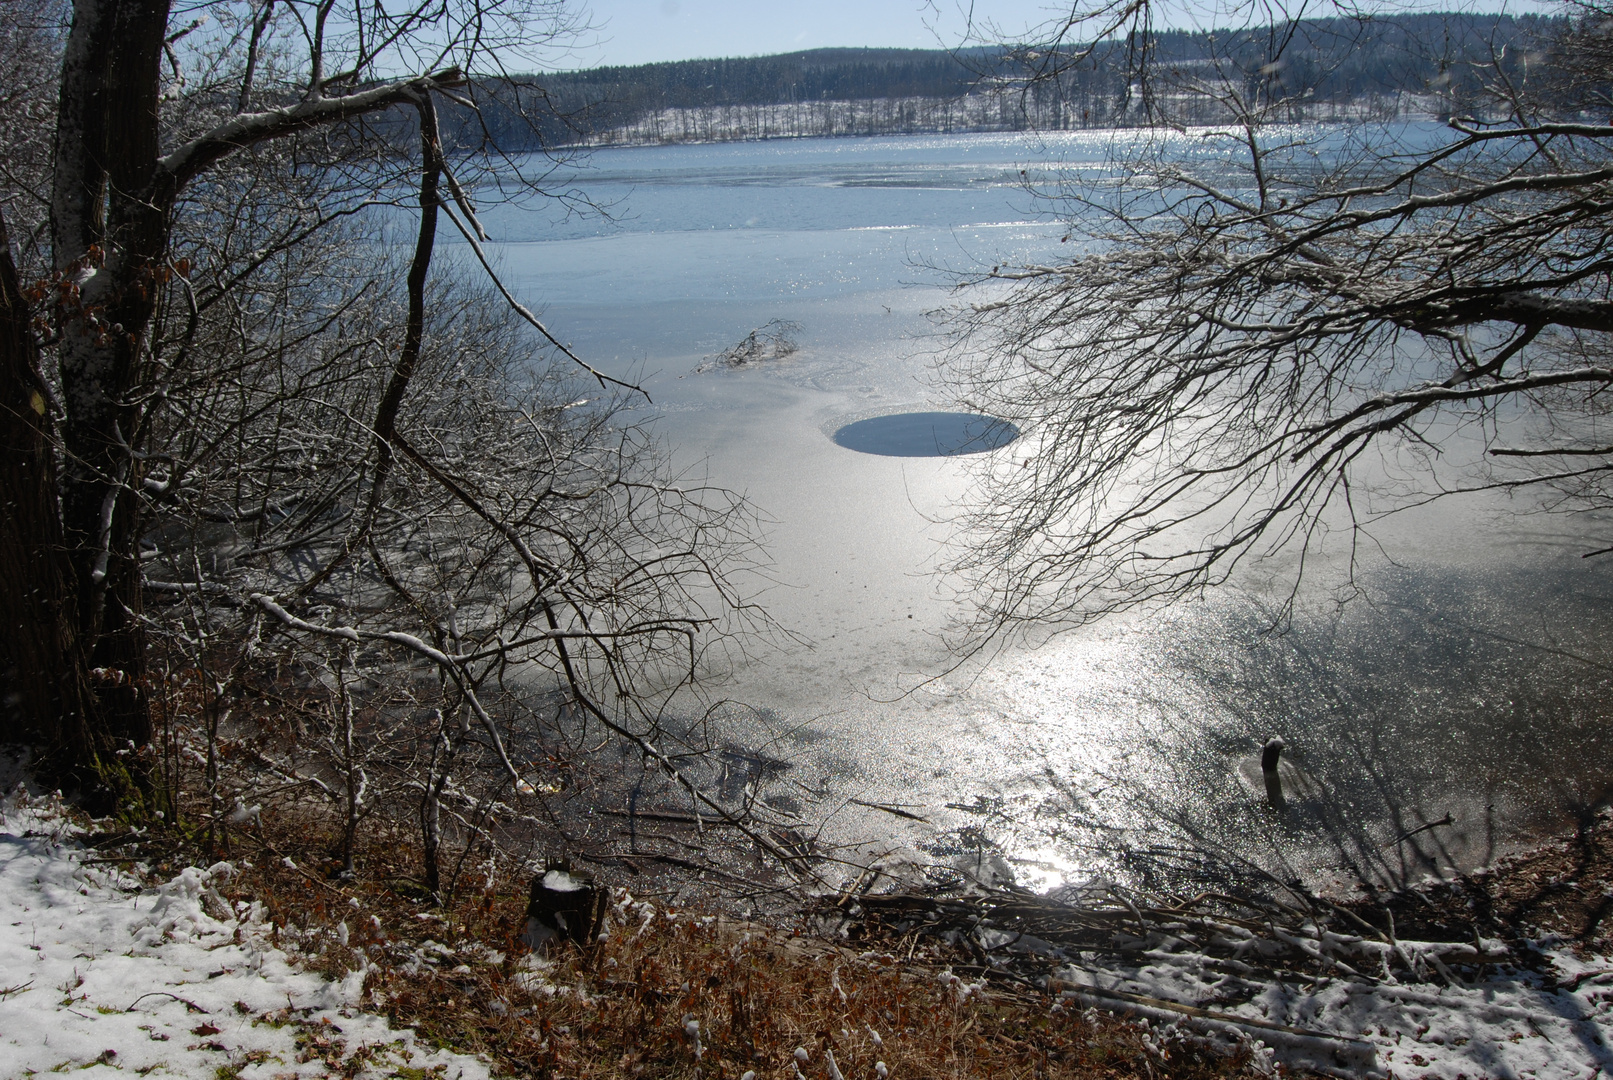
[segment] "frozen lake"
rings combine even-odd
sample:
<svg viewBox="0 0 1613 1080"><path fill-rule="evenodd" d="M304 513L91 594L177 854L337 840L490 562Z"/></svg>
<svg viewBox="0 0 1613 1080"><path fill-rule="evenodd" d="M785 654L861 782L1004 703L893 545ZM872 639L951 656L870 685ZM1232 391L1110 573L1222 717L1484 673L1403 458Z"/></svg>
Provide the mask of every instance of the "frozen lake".
<svg viewBox="0 0 1613 1080"><path fill-rule="evenodd" d="M871 839L893 852L913 842L946 859L982 845L1004 850L1021 882L1045 885L1100 869L1121 872L1115 850L1199 833L1198 845L1274 869L1351 862L1364 872L1414 876L1437 862L1485 863L1500 843L1567 819L1608 786L1608 574L1555 519L1517 515L1523 504L1448 503L1386 525L1354 573L1363 595L1337 609L1340 563L1321 560L1290 634L1267 633L1293 560L1280 556L1205 601L1122 619L955 671L944 640L955 584L934 572L948 506L966 495L968 459L859 453L831 437L850 423L890 414L947 412L952 406L931 365L940 343L932 313L950 301L941 267L976 268L1056 252L1063 230L1019 184L1060 162L1101 169L1109 137L1100 133L1039 138L998 135L788 141L599 151L560 177L610 209L614 219L564 214L552 205L497 208L488 221L508 281L583 358L646 387L659 428L683 465L749 497L771 520L772 571L761 598L778 621L811 645L760 651L714 692L759 710L730 724L735 743L794 762L788 781L807 816L828 817L825 843ZM1328 794L1284 826L1238 780L1238 763L1277 733ZM799 323L799 353L742 370L698 370L708 358L775 318ZM894 804L930 820L930 828L847 801ZM1399 837L1450 814L1453 823L1416 833L1421 855Z"/></svg>

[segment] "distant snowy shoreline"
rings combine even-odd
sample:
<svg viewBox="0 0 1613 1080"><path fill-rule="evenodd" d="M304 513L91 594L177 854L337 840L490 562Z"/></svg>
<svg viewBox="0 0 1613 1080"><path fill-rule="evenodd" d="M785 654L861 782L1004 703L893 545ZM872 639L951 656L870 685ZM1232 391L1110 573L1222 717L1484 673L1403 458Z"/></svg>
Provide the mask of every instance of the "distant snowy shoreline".
<svg viewBox="0 0 1613 1080"><path fill-rule="evenodd" d="M990 93L950 98L914 97L793 102L763 105L747 104L668 108L652 111L627 124L612 127L556 149L582 149L765 141L777 139L1021 133L1063 133L1147 126L1140 113L1133 123L1123 109L1096 117L1027 115L1017 94ZM1438 102L1425 95L1378 95L1350 102L1309 104L1292 119L1297 123L1331 123L1433 119Z"/></svg>

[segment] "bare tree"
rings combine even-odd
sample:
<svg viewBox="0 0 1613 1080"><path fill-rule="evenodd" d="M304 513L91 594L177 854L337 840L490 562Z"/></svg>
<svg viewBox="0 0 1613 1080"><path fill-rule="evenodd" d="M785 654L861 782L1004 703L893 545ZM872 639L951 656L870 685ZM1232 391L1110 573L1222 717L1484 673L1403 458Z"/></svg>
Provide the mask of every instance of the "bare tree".
<svg viewBox="0 0 1613 1080"><path fill-rule="evenodd" d="M0 161L0 208L9 223L26 278L32 278L46 260L45 228L48 216L51 148L56 99L52 91L58 74L68 5L62 0L6 0L0 22L0 124L7 132L7 149Z"/></svg>
<svg viewBox="0 0 1613 1080"><path fill-rule="evenodd" d="M54 767L102 792L102 802L137 795L138 784L114 752L149 740L142 540L163 524L150 516L175 497L198 463L160 442L181 415L199 415L209 394L245 387L254 347L221 352L196 336L209 319L230 314L232 290L270 263L294 261L297 246L370 200L395 201L410 141L421 146L420 227L402 338L365 445L341 450L368 456L369 491L385 492L398 458L494 527L495 503L405 436L397 424L419 356L431 249L442 198L458 205L447 216L473 240L479 230L466 188L452 172L436 131L436 103L445 100L473 117L483 74L501 75L506 62L531 66L576 24L559 0L476 0L379 8L330 0L218 0L175 13L165 0L136 3L77 0L61 51L60 78L37 88L29 107L55 98L55 128L48 171L50 275L31 289L32 312L8 307L26 337L28 313L45 316L43 355L20 336L6 370L5 444L49 460L21 475L13 502L41 507L42 517L8 514L0 560L40 584L27 619L7 619L0 643L7 723L48 746ZM206 267L174 246L189 213L224 198L248 205L253 168L267 161L305 183L276 193L288 199L258 214L268 242ZM18 207L34 181L16 157L7 197ZM485 142L461 161L493 161L497 148ZM291 511L266 501L255 509L260 521ZM369 543L370 524L345 534L354 545ZM339 326L343 303L336 302L322 330ZM50 39L46 19L30 41ZM35 658L49 653L62 661L41 666ZM176 322L162 313L184 307Z"/></svg>
<svg viewBox="0 0 1613 1080"><path fill-rule="evenodd" d="M430 276L439 206L432 189L449 179L428 106L412 132L423 141L417 216L369 206L376 189L309 166L296 138L251 150L189 195L172 243L195 267L163 290L150 343L166 393L146 414L142 579L148 623L205 687L199 708L175 721L189 727L208 769L208 813L221 841L230 816L288 784L329 800L344 820L340 861L350 870L356 829L370 813L419 815L426 890L450 893L467 857L503 823L530 820L553 778L531 764L538 741L560 712L583 730L621 739L694 795L661 738L669 699L716 665L730 634L765 622L734 585L731 573L756 556L752 512L738 497L666 471L664 454L647 431L622 422L619 410L634 394L586 383L491 280L478 286L452 271ZM219 740L241 742L241 722L220 723L230 701L286 690L316 704L298 731L254 749L264 783L214 792ZM415 244L375 243L376 225L396 233L411 225Z"/></svg>
<svg viewBox="0 0 1613 1080"><path fill-rule="evenodd" d="M1238 10L1267 46L1174 72L1149 64L1150 3L1076 9L1042 55L1049 72L1087 61L1080 33L1130 35L1155 127L1123 146L1107 172L1053 192L1068 220L1071 257L1043 264L997 268L966 280L948 367L969 407L1008 419L1029 435L1021 463L991 469L965 521L968 541L956 564L978 584L984 630L999 631L1039 619L1065 625L1151 599L1183 596L1226 578L1246 558L1279 549L1307 551L1331 528L1353 535L1369 517L1454 490L1525 487L1604 500L1612 447L1603 400L1613 377L1605 336L1612 330L1613 136L1602 94L1609 23L1603 9L1584 5L1530 50L1496 53L1428 91L1445 122L1292 127L1284 103L1305 91L1294 46L1298 17L1252 5ZM1188 128L1175 109L1211 98L1220 121ZM1438 94L1464 86L1461 104Z"/></svg>

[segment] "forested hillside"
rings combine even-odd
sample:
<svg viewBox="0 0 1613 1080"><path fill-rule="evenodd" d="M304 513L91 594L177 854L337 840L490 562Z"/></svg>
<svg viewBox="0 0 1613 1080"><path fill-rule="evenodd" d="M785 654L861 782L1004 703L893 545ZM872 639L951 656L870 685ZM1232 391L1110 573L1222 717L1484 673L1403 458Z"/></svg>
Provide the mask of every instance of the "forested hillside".
<svg viewBox="0 0 1613 1080"><path fill-rule="evenodd" d="M1163 109L1188 122L1216 120L1202 96L1157 95L1152 86L1130 81L1135 43L1122 39L1097 44L1081 64L1060 64L1045 51L1003 48L958 51L836 48L760 57L685 61L556 73L532 80L479 86L487 102L477 131L461 130L461 140L480 139L480 124L501 145L532 129L530 116L549 113L539 128L547 144L706 141L787 136L1074 128L1142 122L1148 108ZM1327 119L1420 112L1459 112L1473 100L1485 73L1500 67L1520 76L1553 21L1539 16L1427 14L1366 21L1331 19L1299 22L1279 36L1268 28L1211 33L1165 32L1150 42L1152 68L1217 84L1254 78L1281 93L1284 85L1306 88L1292 97L1293 119ZM1034 77L1051 67L1063 68L1055 79Z"/></svg>

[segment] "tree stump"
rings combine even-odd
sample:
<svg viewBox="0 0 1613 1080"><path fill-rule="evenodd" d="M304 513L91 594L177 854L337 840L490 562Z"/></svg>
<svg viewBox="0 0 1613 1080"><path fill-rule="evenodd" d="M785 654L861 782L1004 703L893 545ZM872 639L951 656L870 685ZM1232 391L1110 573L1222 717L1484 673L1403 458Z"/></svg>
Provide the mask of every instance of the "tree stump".
<svg viewBox="0 0 1613 1080"><path fill-rule="evenodd" d="M1286 802L1279 770L1281 755L1286 745L1282 738L1274 737L1265 744L1262 755L1262 771L1269 803L1272 808L1279 811L1286 809Z"/></svg>
<svg viewBox="0 0 1613 1080"><path fill-rule="evenodd" d="M557 940L569 940L581 948L592 944L597 937L608 902L608 888L587 875L574 872L568 860L546 862L545 871L534 878L531 887L524 940L535 950L547 952Z"/></svg>

